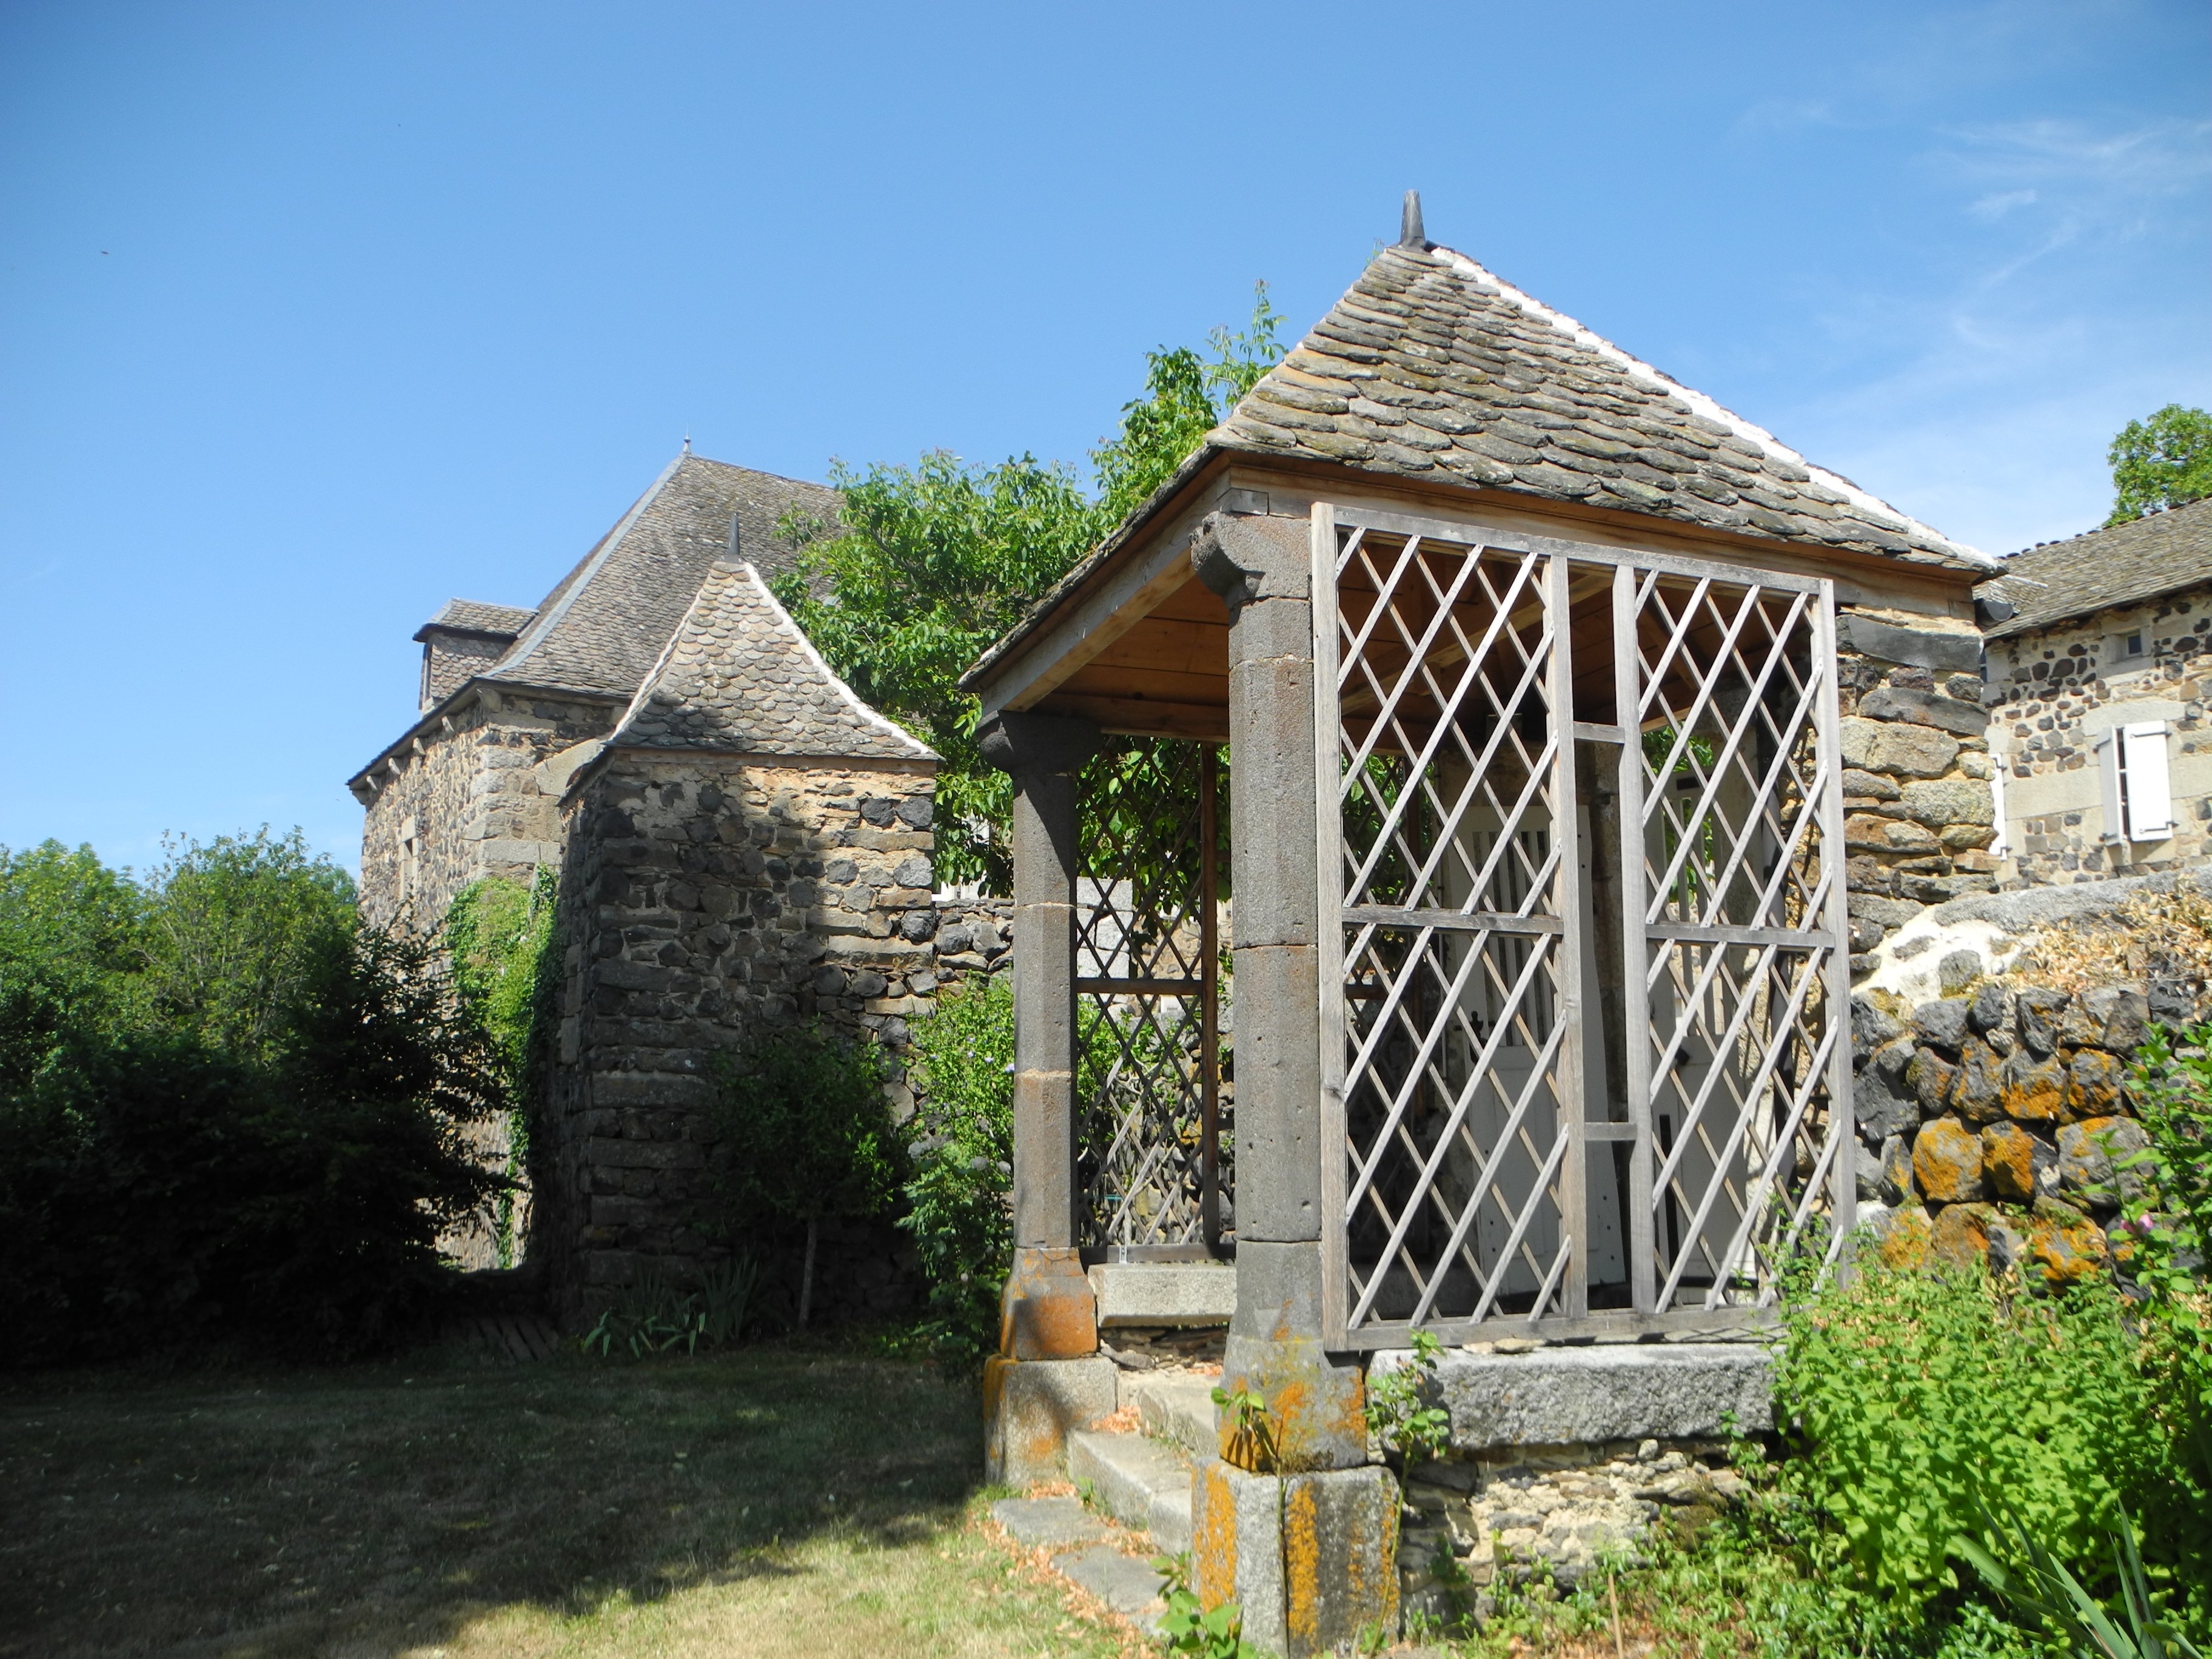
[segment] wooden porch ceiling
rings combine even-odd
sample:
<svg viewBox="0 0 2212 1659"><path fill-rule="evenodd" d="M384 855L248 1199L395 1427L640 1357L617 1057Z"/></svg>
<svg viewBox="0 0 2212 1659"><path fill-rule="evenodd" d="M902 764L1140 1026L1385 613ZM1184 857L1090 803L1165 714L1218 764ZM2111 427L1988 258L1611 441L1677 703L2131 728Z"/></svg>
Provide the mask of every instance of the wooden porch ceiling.
<svg viewBox="0 0 2212 1659"><path fill-rule="evenodd" d="M1086 661L1034 706L1038 711L1089 719L1115 734L1194 738L1218 743L1229 740L1228 618L1224 601L1192 575L1143 617Z"/></svg>
<svg viewBox="0 0 2212 1659"><path fill-rule="evenodd" d="M1229 740L1228 617L1223 601L1192 576L1104 646L1033 706L1037 711L1085 719L1117 735L1168 737L1223 743ZM1574 720L1601 725L1615 724L1610 568L1577 567L1570 589L1569 633L1574 664ZM1492 617L1486 603L1465 600L1453 606L1453 624L1438 630L1426 659L1429 669L1447 684L1456 681L1463 655L1456 640L1480 641ZM1720 645L1720 631L1707 616L1691 626L1692 660L1709 660ZM1373 602L1372 590L1355 568L1346 571L1341 600L1355 617ZM1515 607L1507 624L1532 647L1542 611L1532 597ZM1398 626L1419 638L1433 615L1401 591ZM1432 699L1416 689L1400 704L1401 718L1417 725L1435 713ZM1411 653L1370 647L1367 659L1395 681ZM1352 717L1376 702L1372 687L1347 685L1344 709ZM1668 676L1668 703L1681 702L1689 691L1679 657ZM1648 616L1644 625L1646 660L1659 657L1664 642ZM1486 674L1503 698L1508 694L1508 651ZM1690 583L1667 578L1662 586L1686 591ZM1439 559L1461 556L1439 549Z"/></svg>

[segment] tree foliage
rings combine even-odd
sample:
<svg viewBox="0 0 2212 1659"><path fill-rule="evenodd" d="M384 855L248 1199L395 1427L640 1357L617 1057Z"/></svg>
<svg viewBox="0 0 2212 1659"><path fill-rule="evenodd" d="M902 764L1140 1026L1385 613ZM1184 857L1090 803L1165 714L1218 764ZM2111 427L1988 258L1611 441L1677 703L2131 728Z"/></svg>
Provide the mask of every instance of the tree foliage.
<svg viewBox="0 0 2212 1659"><path fill-rule="evenodd" d="M998 891L1011 880L1002 849L1010 794L1006 779L982 764L973 734L976 701L956 688L960 673L994 640L1009 629L1090 550L1164 482L1231 407L1280 356L1276 317L1261 285L1246 331L1212 331L1211 360L1185 348L1150 353L1145 392L1124 407L1116 434L1092 450L1093 488L1087 492L1073 468L1025 454L988 466L969 465L945 450L927 453L911 467L878 463L860 472L839 465L831 477L844 495L839 529L789 520L783 528L803 543L796 568L774 583L777 594L832 666L868 702L911 729L940 753L939 872L950 880L981 879Z"/></svg>
<svg viewBox="0 0 2212 1659"><path fill-rule="evenodd" d="M2145 420L2130 421L2115 437L2107 453L2116 495L2107 526L2122 524L2148 513L2212 495L2212 411L2169 403Z"/></svg>
<svg viewBox="0 0 2212 1659"><path fill-rule="evenodd" d="M428 945L358 927L344 872L307 854L299 837L263 833L173 848L166 864L143 884L53 844L0 857L0 1315L14 1364L102 1356L217 1338L322 1353L351 1353L394 1339L437 1307L452 1280L437 1236L501 1185L470 1154L464 1127L505 1104L494 1054L479 1026L460 1012Z"/></svg>
<svg viewBox="0 0 2212 1659"><path fill-rule="evenodd" d="M815 1238L819 1221L832 1215L860 1219L881 1214L896 1192L902 1162L883 1091L884 1071L881 1054L872 1042L828 1030L817 1023L763 1027L738 1047L718 1057L714 1122L718 1140L713 1179L724 1208L725 1231L735 1237L753 1230L762 1217L805 1224L807 1243L799 1297L799 1323L805 1325L811 1301Z"/></svg>

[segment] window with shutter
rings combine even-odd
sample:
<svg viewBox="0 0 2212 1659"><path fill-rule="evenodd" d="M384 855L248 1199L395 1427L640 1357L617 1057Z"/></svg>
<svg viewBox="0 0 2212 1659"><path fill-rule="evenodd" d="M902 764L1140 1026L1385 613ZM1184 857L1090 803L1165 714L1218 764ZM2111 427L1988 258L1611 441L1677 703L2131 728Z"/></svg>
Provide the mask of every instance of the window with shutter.
<svg viewBox="0 0 2212 1659"><path fill-rule="evenodd" d="M2166 725L2163 722L2144 722L2112 727L2096 741L2100 772L2102 819L2100 839L2106 843L2160 841L2170 836L2173 830L2166 751Z"/></svg>
<svg viewBox="0 0 2212 1659"><path fill-rule="evenodd" d="M2128 838L2138 842L2160 840L2170 836L2173 830L2166 749L2167 726L2162 721L2126 725L2120 732L2120 768Z"/></svg>

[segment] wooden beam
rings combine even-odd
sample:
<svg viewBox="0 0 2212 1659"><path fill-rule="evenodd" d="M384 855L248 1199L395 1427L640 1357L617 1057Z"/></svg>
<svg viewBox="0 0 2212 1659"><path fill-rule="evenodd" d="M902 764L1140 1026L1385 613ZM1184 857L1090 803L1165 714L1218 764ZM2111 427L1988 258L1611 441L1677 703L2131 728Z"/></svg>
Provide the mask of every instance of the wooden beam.
<svg viewBox="0 0 2212 1659"><path fill-rule="evenodd" d="M1094 720L1103 731L1118 735L1182 738L1225 744L1231 738L1227 706L1169 702L1140 698L1085 696L1062 690L1048 695L1032 707L1041 712Z"/></svg>

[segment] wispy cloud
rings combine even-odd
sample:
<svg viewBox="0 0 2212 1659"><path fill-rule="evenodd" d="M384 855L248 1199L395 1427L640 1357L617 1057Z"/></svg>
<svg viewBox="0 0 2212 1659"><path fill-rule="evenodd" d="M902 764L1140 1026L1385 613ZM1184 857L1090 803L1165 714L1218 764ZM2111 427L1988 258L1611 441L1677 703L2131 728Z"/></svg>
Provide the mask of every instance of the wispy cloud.
<svg viewBox="0 0 2212 1659"><path fill-rule="evenodd" d="M1990 193L1972 203L1966 210L1971 216L1985 222L1992 222L2002 217L2014 209L2033 204L2039 199L2039 192L2032 188Z"/></svg>

